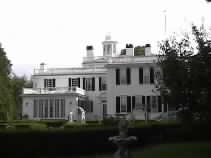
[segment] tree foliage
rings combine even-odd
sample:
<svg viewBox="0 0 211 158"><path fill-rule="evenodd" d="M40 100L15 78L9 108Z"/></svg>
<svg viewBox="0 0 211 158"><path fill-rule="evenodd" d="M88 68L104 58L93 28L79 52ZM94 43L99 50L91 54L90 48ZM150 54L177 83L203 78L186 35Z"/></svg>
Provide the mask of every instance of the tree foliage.
<svg viewBox="0 0 211 158"><path fill-rule="evenodd" d="M19 77L14 74L12 76L12 65L9 59L7 58L6 53L0 44L0 120L13 119L14 119L18 118L16 117L21 115L22 105L22 100L21 96L22 92L22 88L25 87L31 88L33 86L32 85L31 81L28 81L25 76Z"/></svg>
<svg viewBox="0 0 211 158"><path fill-rule="evenodd" d="M0 44L0 119L8 119L6 118L11 117L11 113L13 105L13 101L11 93L11 88L10 81L11 65L10 61L8 59L4 50Z"/></svg>
<svg viewBox="0 0 211 158"><path fill-rule="evenodd" d="M175 36L172 37L160 43L160 48L159 63L163 71L163 83L161 86L162 91L161 92L165 99L168 103L170 107L182 107L183 111L186 111L185 115L187 119L191 120L197 116L200 120L209 120L211 113L211 66L211 46L209 34L202 25L199 29L193 25L192 28L192 34L194 38L195 43L198 45L195 49L193 46L193 42L194 41L190 40L189 34L185 34L181 40L177 40Z"/></svg>

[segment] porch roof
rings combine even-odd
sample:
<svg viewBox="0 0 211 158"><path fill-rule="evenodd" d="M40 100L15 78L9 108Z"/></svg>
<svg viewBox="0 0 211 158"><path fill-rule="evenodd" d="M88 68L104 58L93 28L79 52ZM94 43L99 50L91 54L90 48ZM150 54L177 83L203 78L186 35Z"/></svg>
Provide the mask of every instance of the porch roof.
<svg viewBox="0 0 211 158"><path fill-rule="evenodd" d="M71 95L69 94L81 96L86 96L86 94L85 90L82 89L77 87L70 87L72 88L66 87L58 87L56 88L24 88L23 91L22 96L29 95L56 95L60 94L58 95L66 94Z"/></svg>

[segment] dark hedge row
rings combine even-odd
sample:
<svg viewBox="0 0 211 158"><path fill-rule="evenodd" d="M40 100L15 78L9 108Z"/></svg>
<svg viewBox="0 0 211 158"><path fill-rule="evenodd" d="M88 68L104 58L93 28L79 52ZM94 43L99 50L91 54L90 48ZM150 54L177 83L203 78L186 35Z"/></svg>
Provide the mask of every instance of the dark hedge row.
<svg viewBox="0 0 211 158"><path fill-rule="evenodd" d="M28 130L24 131L0 131L0 154L19 155L28 155L30 158L30 155L60 155L86 154L91 153L110 152L114 152L116 149L115 145L108 141L108 137L118 135L118 131L117 128L108 128L102 127L94 128L88 127L90 128L68 129L59 130L39 131ZM137 128L129 128L129 135L137 136L139 141L131 145L134 147L139 146L143 146L147 144L156 143L162 143L180 141L203 140L211 140L211 127L206 125L195 125L191 127L186 128L179 124L168 125L170 124L158 125L155 124L153 125Z"/></svg>

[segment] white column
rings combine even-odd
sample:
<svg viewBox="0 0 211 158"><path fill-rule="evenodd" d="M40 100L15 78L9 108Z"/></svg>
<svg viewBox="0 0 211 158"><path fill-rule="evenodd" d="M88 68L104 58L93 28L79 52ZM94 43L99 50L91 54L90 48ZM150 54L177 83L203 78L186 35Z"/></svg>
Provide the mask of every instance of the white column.
<svg viewBox="0 0 211 158"><path fill-rule="evenodd" d="M83 89L83 78L85 77L80 77L80 88Z"/></svg>
<svg viewBox="0 0 211 158"><path fill-rule="evenodd" d="M162 112L164 112L164 104L162 104Z"/></svg>
<svg viewBox="0 0 211 158"><path fill-rule="evenodd" d="M95 91L99 91L99 77L101 76L96 76L95 79Z"/></svg>

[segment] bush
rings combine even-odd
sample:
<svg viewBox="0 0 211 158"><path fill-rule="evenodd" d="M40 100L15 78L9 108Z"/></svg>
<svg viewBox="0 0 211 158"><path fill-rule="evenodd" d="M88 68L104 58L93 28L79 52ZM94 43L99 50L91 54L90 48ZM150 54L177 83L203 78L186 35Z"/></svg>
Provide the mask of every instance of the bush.
<svg viewBox="0 0 211 158"><path fill-rule="evenodd" d="M4 130L0 131L0 139L1 141L0 146L1 150L0 152L9 153L20 154L24 153L32 155L41 154L44 158L44 155L60 155L57 157L62 157L62 155L66 155L70 156L74 154L84 154L100 152L112 152L116 150L116 146L111 142L107 141L109 137L118 135L119 133L117 126L114 127L110 126L111 124L108 126L99 125L94 127L90 127L89 124L69 123L64 124L64 129L40 130L9 130L11 131ZM131 146L135 147L141 145L171 142L199 140L211 140L211 127L207 124L196 124L190 128L183 128L182 124L174 123L168 123L160 123L142 124L129 129L128 134L130 136L134 136L138 137L138 141ZM40 121L44 125L50 121ZM21 125L21 123L13 123L17 125ZM22 123L22 125L27 124L27 123ZM56 120L51 122L57 122ZM28 123L30 126L32 123Z"/></svg>
<svg viewBox="0 0 211 158"><path fill-rule="evenodd" d="M16 124L15 127L17 129L31 129L31 125L29 124Z"/></svg>
<svg viewBox="0 0 211 158"><path fill-rule="evenodd" d="M102 125L109 126L118 126L119 121L120 120L112 117L108 117L110 118L105 118L107 119L102 120Z"/></svg>
<svg viewBox="0 0 211 158"><path fill-rule="evenodd" d="M28 120L29 116L26 114L25 114L22 116L23 120Z"/></svg>
<svg viewBox="0 0 211 158"><path fill-rule="evenodd" d="M39 122L45 124L46 124L47 128L58 128L63 127L66 122L67 124L67 121L65 120L43 120Z"/></svg>
<svg viewBox="0 0 211 158"><path fill-rule="evenodd" d="M91 121L87 120L86 123L89 124L99 124L100 122L96 120Z"/></svg>
<svg viewBox="0 0 211 158"><path fill-rule="evenodd" d="M8 125L6 124L0 124L0 129L6 129Z"/></svg>

